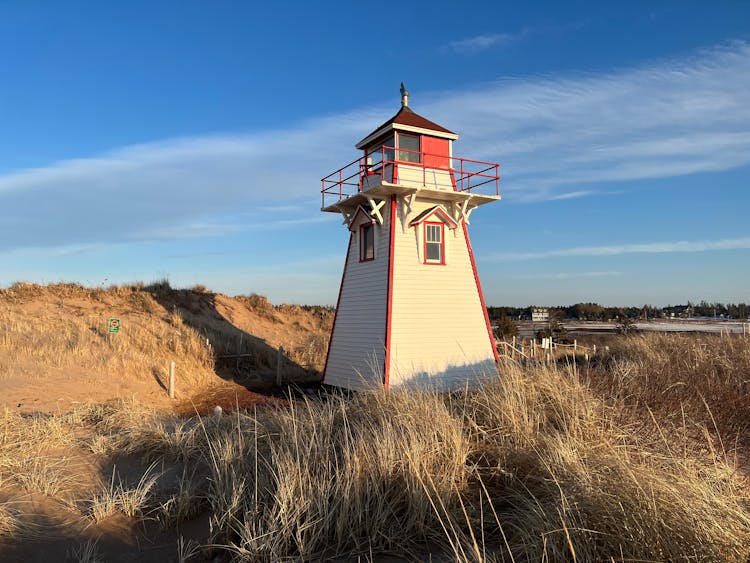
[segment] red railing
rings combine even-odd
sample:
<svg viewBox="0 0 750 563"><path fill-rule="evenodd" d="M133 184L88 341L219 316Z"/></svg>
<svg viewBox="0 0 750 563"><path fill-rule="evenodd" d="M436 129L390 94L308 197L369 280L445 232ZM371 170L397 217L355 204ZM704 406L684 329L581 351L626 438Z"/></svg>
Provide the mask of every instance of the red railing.
<svg viewBox="0 0 750 563"><path fill-rule="evenodd" d="M499 196L499 164L437 154L383 146L377 151L353 161L322 179L322 208L326 206L368 189L380 180L412 187L441 189L449 186L459 192L471 192ZM442 183L439 178L441 172L445 173ZM399 165L402 171L399 175Z"/></svg>

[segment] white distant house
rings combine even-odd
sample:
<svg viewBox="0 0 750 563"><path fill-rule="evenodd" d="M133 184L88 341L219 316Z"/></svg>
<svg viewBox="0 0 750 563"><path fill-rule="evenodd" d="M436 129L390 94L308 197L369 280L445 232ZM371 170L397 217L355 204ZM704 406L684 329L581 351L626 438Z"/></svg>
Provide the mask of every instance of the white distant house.
<svg viewBox="0 0 750 563"><path fill-rule="evenodd" d="M549 309L547 308L535 307L537 308L532 308L532 322L545 322L549 321Z"/></svg>
<svg viewBox="0 0 750 563"><path fill-rule="evenodd" d="M388 387L421 384L442 388L456 387L484 375L496 374L497 353L467 230L472 211L479 206L500 199L498 165L454 157L452 145L459 135L415 113L408 105L408 95L403 86L401 110L355 145L364 155L322 179L322 211L340 213L349 232L349 242L324 374L324 383L353 390L382 385Z"/></svg>

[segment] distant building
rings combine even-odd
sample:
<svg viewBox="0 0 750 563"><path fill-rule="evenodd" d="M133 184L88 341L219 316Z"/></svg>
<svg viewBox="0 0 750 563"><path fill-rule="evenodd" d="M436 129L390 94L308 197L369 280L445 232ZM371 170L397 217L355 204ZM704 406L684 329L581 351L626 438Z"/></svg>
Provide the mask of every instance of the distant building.
<svg viewBox="0 0 750 563"><path fill-rule="evenodd" d="M545 322L549 321L549 308L532 308L532 321L537 322Z"/></svg>

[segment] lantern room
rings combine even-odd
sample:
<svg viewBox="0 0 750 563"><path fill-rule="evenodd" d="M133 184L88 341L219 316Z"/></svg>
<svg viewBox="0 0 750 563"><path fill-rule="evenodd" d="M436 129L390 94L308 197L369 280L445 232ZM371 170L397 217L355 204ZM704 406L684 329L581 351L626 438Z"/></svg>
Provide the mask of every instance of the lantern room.
<svg viewBox="0 0 750 563"><path fill-rule="evenodd" d="M396 115L359 142L355 148L364 150L367 172L374 172L384 163L396 161L404 163L412 163L432 168L449 169L451 165L452 143L459 136L451 131L413 112L408 105L408 93L402 85L402 106Z"/></svg>

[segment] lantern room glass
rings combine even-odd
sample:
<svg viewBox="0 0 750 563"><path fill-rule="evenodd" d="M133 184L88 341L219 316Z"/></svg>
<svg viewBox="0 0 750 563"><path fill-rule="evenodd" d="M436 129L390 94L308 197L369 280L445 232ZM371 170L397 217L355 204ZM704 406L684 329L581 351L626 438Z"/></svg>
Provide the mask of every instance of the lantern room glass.
<svg viewBox="0 0 750 563"><path fill-rule="evenodd" d="M393 151L394 141L394 137L390 137L368 148L366 152L367 156L367 163L370 168L375 168L380 166L384 156L386 161L393 161L394 157Z"/></svg>
<svg viewBox="0 0 750 563"><path fill-rule="evenodd" d="M417 163L421 162L420 145L420 137L417 135L398 133L398 160L404 162L410 162Z"/></svg>

